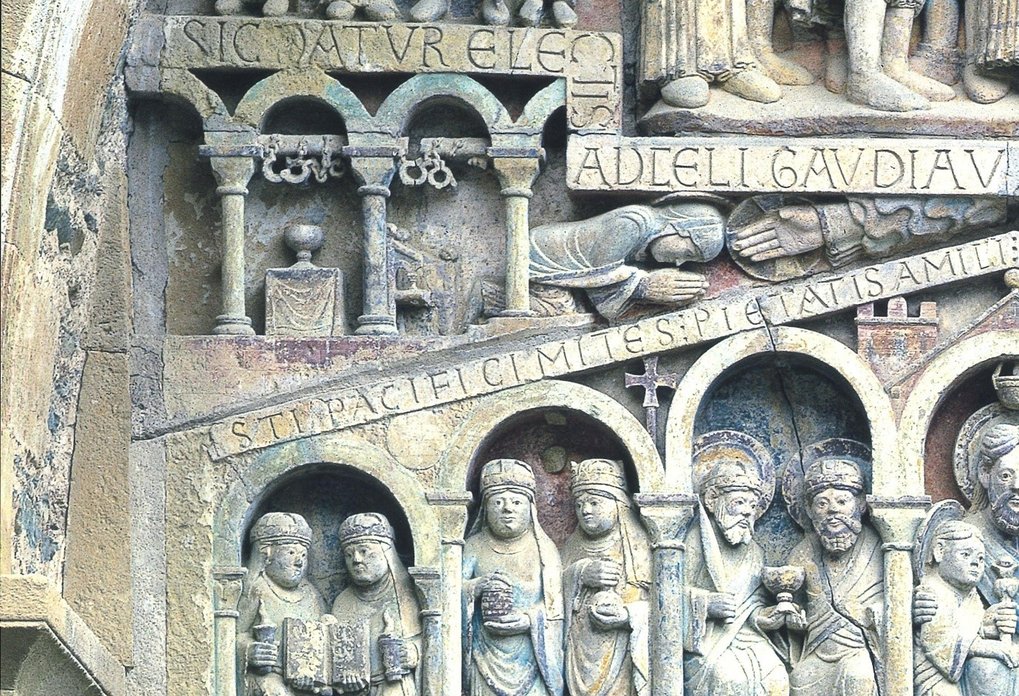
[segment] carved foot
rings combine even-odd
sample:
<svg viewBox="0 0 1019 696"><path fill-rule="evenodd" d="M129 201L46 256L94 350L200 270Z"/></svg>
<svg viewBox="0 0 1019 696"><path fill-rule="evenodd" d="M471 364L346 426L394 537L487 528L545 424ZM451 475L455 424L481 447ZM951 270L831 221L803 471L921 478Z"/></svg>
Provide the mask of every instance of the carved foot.
<svg viewBox="0 0 1019 696"><path fill-rule="evenodd" d="M348 20L352 18L356 10L354 6L344 0L336 0L328 5L325 11L325 15L328 19L341 20Z"/></svg>
<svg viewBox="0 0 1019 696"><path fill-rule="evenodd" d="M915 71L920 73L947 85L954 85L960 80L960 51L954 47L940 47L927 43L920 43L915 54L911 60L912 66Z"/></svg>
<svg viewBox="0 0 1019 696"><path fill-rule="evenodd" d="M215 12L219 15L227 16L241 14L243 9L243 5L242 0L216 0L215 7Z"/></svg>
<svg viewBox="0 0 1019 696"><path fill-rule="evenodd" d="M578 21L578 17L575 11L568 3L563 0L556 0L553 5L552 9L554 22L557 27L568 29L574 27Z"/></svg>
<svg viewBox="0 0 1019 696"><path fill-rule="evenodd" d="M967 64L963 70L962 78L966 93L972 101L983 104L993 103L1001 99L1009 93L1010 87L1008 80L996 79L980 73L975 64Z"/></svg>
<svg viewBox="0 0 1019 696"><path fill-rule="evenodd" d="M755 48L755 53L764 72L779 85L808 85L813 83L815 78L807 69L792 61L780 57L774 53L770 46L759 46Z"/></svg>
<svg viewBox="0 0 1019 696"><path fill-rule="evenodd" d="M415 22L424 23L433 22L438 20L445 16L449 9L449 4L448 0L420 0L410 9L410 17Z"/></svg>
<svg viewBox="0 0 1019 696"><path fill-rule="evenodd" d="M510 19L510 15L509 10L503 0L483 0L482 7L482 17L485 23L494 26L508 26Z"/></svg>
<svg viewBox="0 0 1019 696"><path fill-rule="evenodd" d="M849 76L846 93L849 101L883 111L896 112L901 112L926 109L930 108L929 102L922 96L911 91L896 81L881 73L875 72Z"/></svg>
<svg viewBox="0 0 1019 696"><path fill-rule="evenodd" d="M263 4L262 11L263 15L269 17L284 16L289 10L289 0L268 0Z"/></svg>
<svg viewBox="0 0 1019 696"><path fill-rule="evenodd" d="M781 89L775 81L756 68L751 68L738 73L721 84L722 89L737 96L747 100L764 103L770 103L778 101L782 95Z"/></svg>
<svg viewBox="0 0 1019 696"><path fill-rule="evenodd" d="M397 19L400 15L399 11L392 0L370 0L364 7L364 14L368 20L378 22L391 21Z"/></svg>
<svg viewBox="0 0 1019 696"><path fill-rule="evenodd" d="M522 26L529 27L534 27L539 25L542 19L543 11L543 5L542 0L525 0L518 10L518 18Z"/></svg>
<svg viewBox="0 0 1019 696"><path fill-rule="evenodd" d="M848 63L845 38L841 37L837 39L830 39L826 42L827 52L824 81L826 89L830 92L836 94L841 94L845 92L848 79Z"/></svg>
<svg viewBox="0 0 1019 696"><path fill-rule="evenodd" d="M707 104L709 97L708 82L699 76L688 76L671 81L661 89L661 98L668 105L681 108L698 108Z"/></svg>
<svg viewBox="0 0 1019 696"><path fill-rule="evenodd" d="M894 80L914 92L930 100L939 102L952 100L955 96L954 90L947 85L908 69L906 62L894 64L890 67L886 68L885 73Z"/></svg>

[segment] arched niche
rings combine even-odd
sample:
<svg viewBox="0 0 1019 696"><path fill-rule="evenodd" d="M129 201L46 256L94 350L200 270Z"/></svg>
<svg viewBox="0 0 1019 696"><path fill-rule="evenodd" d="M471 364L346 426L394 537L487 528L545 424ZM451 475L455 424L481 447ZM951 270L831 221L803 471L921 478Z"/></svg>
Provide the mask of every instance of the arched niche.
<svg viewBox="0 0 1019 696"><path fill-rule="evenodd" d="M343 121L349 131L361 132L371 130L372 118L354 93L324 72L316 69L308 69L300 71L282 71L265 78L254 85L239 102L234 114L236 120L261 132L268 114L280 103L298 97L314 100L334 110Z"/></svg>
<svg viewBox="0 0 1019 696"><path fill-rule="evenodd" d="M560 542L572 528L573 518L568 489L568 461L570 457L606 457L622 459L627 466L632 492L661 491L664 479L661 461L653 442L642 424L615 400L586 386L553 380L547 381L504 391L483 400L473 409L471 417L459 426L439 464L440 486L451 491L470 490L477 494L479 468L491 458L511 457L523 459L533 466L539 482L539 511L545 518L554 514L558 520L547 531ZM564 448L565 468L557 472L546 471L542 455L556 445ZM527 441L516 446L510 440L514 433L532 432Z"/></svg>
<svg viewBox="0 0 1019 696"><path fill-rule="evenodd" d="M407 560L418 566L438 567L439 541L437 520L417 479L402 467L385 451L358 438L340 433L312 437L267 448L240 464L246 472L231 484L216 509L214 524L214 559L217 566L239 566L246 557L247 532L259 515L283 504L301 505L307 503L295 498L305 492L309 495L322 495L311 486L315 483L326 484L334 489L347 485L359 485L348 498L350 508L332 515L320 513L328 526L340 524L337 516L367 511L394 512L398 519L391 519L398 535L397 546ZM361 500L356 497L361 490L365 493Z"/></svg>
<svg viewBox="0 0 1019 696"><path fill-rule="evenodd" d="M975 411L982 404L977 401L989 402L981 384L985 378L990 385L990 371L1001 361L1019 359L1015 331L991 331L964 340L950 347L930 361L914 383L902 408L899 427L901 434L899 446L900 458L904 468L920 470L921 476L917 490L926 490L926 480L923 476L927 466L928 440L935 453L940 448L940 440L950 438L952 447L963 421L973 412L959 413L972 407ZM951 452L946 464L938 454L930 463L940 477L941 469L947 465L951 482ZM939 487L935 492L942 496L947 490ZM932 423L936 417L947 422Z"/></svg>
<svg viewBox="0 0 1019 696"><path fill-rule="evenodd" d="M496 96L477 81L464 75L444 74L422 74L414 77L402 84L389 95L381 105L375 115L376 126L393 135L404 135L417 113L430 106L442 104L460 107L470 112L484 123L489 131L503 130L512 125L512 121L506 109Z"/></svg>
<svg viewBox="0 0 1019 696"><path fill-rule="evenodd" d="M693 443L700 430L726 427L726 423L757 437L773 450L783 444L770 442L773 438L761 426L753 404L744 399L737 405L741 411L728 418L710 413L712 399L729 379L735 394L740 374L752 369L774 369L776 359L813 375L816 385L827 384L833 394L843 394L847 405L858 411L861 424L839 432L835 422L824 428L814 427L791 433L796 446L785 445L798 455L800 448L827 437L844 437L861 439L871 447L873 455L872 493L880 495L916 494L915 481L920 481L920 471L900 472L897 459L895 422L890 402L881 385L867 364L849 348L835 340L812 331L788 327L774 327L769 331L746 332L729 338L712 347L693 364L680 383L678 390L686 398L673 401L666 429L666 474L669 484L685 492L692 492L691 476ZM821 410L825 403L804 403L803 408ZM779 388L776 396L789 404L789 394ZM807 394L800 401L814 398ZM787 459L789 453L777 452Z"/></svg>

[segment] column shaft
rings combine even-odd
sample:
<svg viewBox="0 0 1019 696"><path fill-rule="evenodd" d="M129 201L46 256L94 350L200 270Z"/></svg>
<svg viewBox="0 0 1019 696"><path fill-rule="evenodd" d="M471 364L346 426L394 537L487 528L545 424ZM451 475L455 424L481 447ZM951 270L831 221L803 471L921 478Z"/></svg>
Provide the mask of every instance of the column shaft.
<svg viewBox="0 0 1019 696"><path fill-rule="evenodd" d="M501 316L526 316L530 314L529 281L530 236L529 223L529 201L533 194L531 188L538 174L541 160L540 151L526 151L529 156L493 156L493 166L503 187L501 193L505 202L506 252L506 280L505 284L506 306Z"/></svg>
<svg viewBox="0 0 1019 696"><path fill-rule="evenodd" d="M246 315L245 284L245 197L248 192L246 186L254 172L254 163L250 157L213 156L211 160L212 168L218 184L216 191L221 199L222 218L221 222L222 242L221 281L222 313L217 317L213 333L224 335L254 335L250 318Z"/></svg>
<svg viewBox="0 0 1019 696"><path fill-rule="evenodd" d="M387 208L388 188L380 185L366 185L359 188L358 192L362 197L364 246L363 289L363 313L358 320L357 334L397 334L392 285L390 277L389 248L387 222Z"/></svg>

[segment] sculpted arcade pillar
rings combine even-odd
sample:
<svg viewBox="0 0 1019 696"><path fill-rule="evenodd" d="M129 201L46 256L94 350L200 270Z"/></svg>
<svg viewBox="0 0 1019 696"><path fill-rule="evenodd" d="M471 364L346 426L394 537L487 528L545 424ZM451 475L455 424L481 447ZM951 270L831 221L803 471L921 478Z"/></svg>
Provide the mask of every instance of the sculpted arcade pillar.
<svg viewBox="0 0 1019 696"><path fill-rule="evenodd" d="M474 497L468 492L431 491L427 495L428 502L436 508L440 522L442 584L440 605L442 617L438 644L442 650L435 650L435 658L428 657L429 662L437 666L436 681L434 694L460 694L462 689L463 630L462 623L462 574L464 539L468 514L467 507Z"/></svg>
<svg viewBox="0 0 1019 696"><path fill-rule="evenodd" d="M246 315L245 300L245 259L244 252L245 230L245 197L248 192L246 185L254 173L254 160L249 156L211 156L210 161L218 185L216 191L221 200L222 214L222 314L217 316L213 333L224 335L254 335L250 318Z"/></svg>
<svg viewBox="0 0 1019 696"><path fill-rule="evenodd" d="M913 692L912 680L904 677L913 673L913 622L912 615L913 577L912 556L917 529L930 505L930 498L926 496L910 496L890 497L870 495L868 499L871 519L883 542L884 570L884 616L880 627L884 645L883 663L884 677L881 693L887 696L911 696Z"/></svg>
<svg viewBox="0 0 1019 696"><path fill-rule="evenodd" d="M214 571L213 576L215 581L214 596L215 674L215 693L219 696L235 696L237 681L237 634L238 604L247 570L241 567L224 567Z"/></svg>
<svg viewBox="0 0 1019 696"><path fill-rule="evenodd" d="M530 241L529 234L529 201L533 195L532 186L538 174L543 153L542 149L490 148L488 153L492 158L493 166L502 187L501 192L505 202L506 232L506 306L501 316L530 316L529 279Z"/></svg>
<svg viewBox="0 0 1019 696"><path fill-rule="evenodd" d="M361 335L397 335L395 302L390 273L389 250L387 223L387 200L390 195L389 187L397 168L396 158L401 154L399 148L382 146L369 148L357 147L345 147L343 153L351 157L351 168L360 185L357 191L362 200L364 246L363 257L363 314L358 317L358 326L354 333Z"/></svg>
<svg viewBox="0 0 1019 696"><path fill-rule="evenodd" d="M422 692L420 696L442 696L442 685L443 681L442 666L445 657L442 651L442 581L440 569L430 567L412 567L407 570L414 581L421 609L420 614L422 622L422 660L418 667L421 671Z"/></svg>
<svg viewBox="0 0 1019 696"><path fill-rule="evenodd" d="M652 696L684 696L684 681L682 651L677 652L676 645L681 645L684 632L684 614L683 610L685 545L683 541L696 510L697 497L689 494L670 494L638 493L632 496L651 535L654 560L654 581L652 585L649 620L651 688Z"/></svg>

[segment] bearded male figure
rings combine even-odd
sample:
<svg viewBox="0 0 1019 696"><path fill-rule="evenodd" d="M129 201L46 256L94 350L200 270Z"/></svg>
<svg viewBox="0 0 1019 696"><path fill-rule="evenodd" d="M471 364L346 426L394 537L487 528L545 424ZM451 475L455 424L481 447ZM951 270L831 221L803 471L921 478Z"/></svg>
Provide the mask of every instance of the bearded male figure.
<svg viewBox="0 0 1019 696"><path fill-rule="evenodd" d="M622 462L604 459L590 459L572 465L572 485L578 528L567 540L563 553L566 651L566 680L571 696L649 696L648 597L652 575L650 541L630 503Z"/></svg>
<svg viewBox="0 0 1019 696"><path fill-rule="evenodd" d="M262 516L251 529L250 537L253 550L246 584L238 606L237 639L238 658L243 664L240 671L245 674L245 696L293 696L312 689L312 683L286 683L283 678L278 637L284 619L291 618L316 622L327 610L320 592L306 579L307 556L312 537L310 526L299 514L272 512Z"/></svg>
<svg viewBox="0 0 1019 696"><path fill-rule="evenodd" d="M463 604L465 693L471 696L562 696L564 687L562 660L562 628L563 624L562 571L557 548L538 523L534 499L536 486L533 472L527 462L511 459L497 459L484 464L481 474L481 507L473 529L466 541L463 554Z"/></svg>
<svg viewBox="0 0 1019 696"><path fill-rule="evenodd" d="M351 676L342 687L344 692L366 693L370 696L416 696L418 689L417 669L421 652L421 630L418 604L414 594L412 580L394 548L394 532L388 520L378 512L352 515L344 520L339 529L339 539L351 584L339 594L332 606L332 615L342 622L367 624L370 639L369 648L370 683L364 685Z"/></svg>
<svg viewBox="0 0 1019 696"><path fill-rule="evenodd" d="M862 522L866 507L864 478L859 466L851 459L824 457L811 464L804 475L803 496L812 531L791 552L787 564L804 567L807 599L805 633L799 659L795 662L790 678L792 696L872 696L876 695L880 668L873 662L880 653L878 630L883 604L883 558L880 540L876 532Z"/></svg>
<svg viewBox="0 0 1019 696"><path fill-rule="evenodd" d="M767 633L782 628L787 618L774 606L768 606L768 595L761 583L761 572L764 565L764 550L753 538L755 522L759 516L764 487L749 456L739 460L734 453L716 464L701 481L699 516L686 536L687 597L685 615L688 621L684 644L687 653L684 678L687 693L727 696L778 696L788 694L789 684L785 667Z"/></svg>

